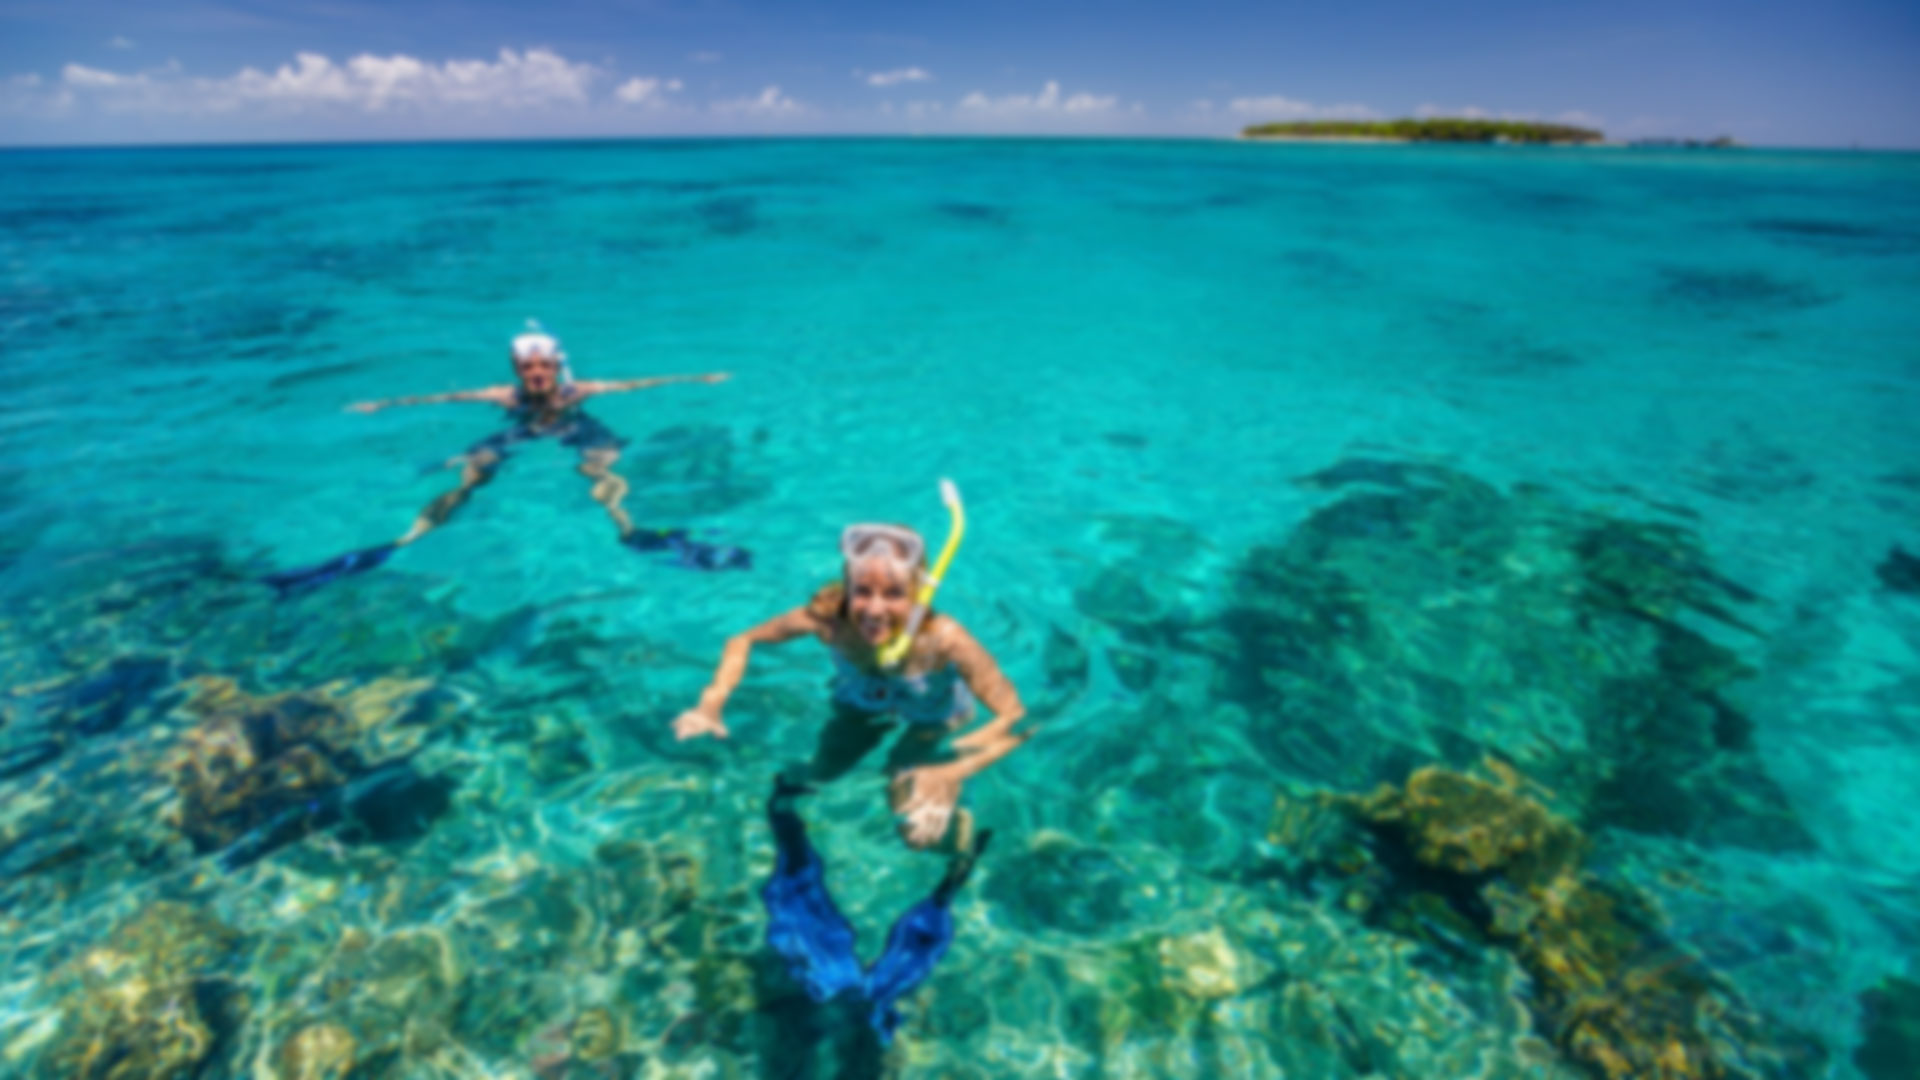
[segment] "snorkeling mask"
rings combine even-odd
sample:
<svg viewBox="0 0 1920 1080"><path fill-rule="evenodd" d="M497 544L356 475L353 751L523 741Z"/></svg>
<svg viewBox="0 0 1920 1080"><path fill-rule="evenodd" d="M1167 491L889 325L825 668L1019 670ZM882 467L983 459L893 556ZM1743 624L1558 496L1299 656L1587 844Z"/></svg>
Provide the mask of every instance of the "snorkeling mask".
<svg viewBox="0 0 1920 1080"><path fill-rule="evenodd" d="M516 363L523 360L542 358L552 358L556 364L556 381L562 388L574 382L568 359L557 338L547 333L536 319L529 319L526 324L527 330L513 338L511 344L511 359Z"/></svg>

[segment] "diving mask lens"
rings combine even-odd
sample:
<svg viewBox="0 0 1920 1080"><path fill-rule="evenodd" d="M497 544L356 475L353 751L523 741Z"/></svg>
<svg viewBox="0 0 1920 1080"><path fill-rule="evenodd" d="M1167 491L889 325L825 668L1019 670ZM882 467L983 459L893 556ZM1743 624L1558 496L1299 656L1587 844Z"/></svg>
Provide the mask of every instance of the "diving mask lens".
<svg viewBox="0 0 1920 1080"><path fill-rule="evenodd" d="M880 524L851 525L843 531L841 546L843 559L850 564L872 557L881 557L901 562L910 567L918 567L924 558L925 546L921 538L910 530L896 526Z"/></svg>

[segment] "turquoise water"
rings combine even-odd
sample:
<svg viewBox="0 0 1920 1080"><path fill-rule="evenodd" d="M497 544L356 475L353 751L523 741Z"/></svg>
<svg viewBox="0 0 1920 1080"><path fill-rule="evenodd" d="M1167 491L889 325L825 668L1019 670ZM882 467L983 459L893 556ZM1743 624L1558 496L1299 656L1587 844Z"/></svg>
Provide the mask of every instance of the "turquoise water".
<svg viewBox="0 0 1920 1080"><path fill-rule="evenodd" d="M1920 602L1892 549L1920 552L1920 160L1906 155L1031 141L695 141L6 153L0 160L0 341L10 385L0 409L0 709L0 1059L13 1075L328 1075L379 1076L1566 1076L1597 1075L1523 936L1468 930L1480 903L1395 867L1387 831L1368 831L1375 907L1277 822L1287 807L1395 783L1434 763L1492 780L1491 754L1590 839L1584 879L1648 908L1635 932L1695 969L1746 1034L1717 1036L1724 1075L1912 1076L1920 934ZM938 534L940 476L966 492L972 531L940 602L1000 658L1039 721L1034 740L969 785L966 801L999 838L958 909L960 938L890 1051L861 1043L857 1020L810 1009L764 954L757 888L772 860L760 806L775 768L807 752L825 712L826 659L807 643L757 655L721 744L673 744L665 726L695 699L727 634L801 601L836 572L837 529L851 520L901 520ZM602 399L590 411L628 438L629 509L642 523L707 528L756 552L750 574L692 574L625 550L560 448L528 448L450 524L372 574L279 602L258 575L392 538L454 475L428 468L500 427L481 404L346 414L350 402L503 381L505 341L531 316L562 336L582 378L726 370L734 380ZM822 791L807 812L866 954L941 868L893 839L876 770ZM396 808L296 822L266 856L229 872L216 855L246 827L387 767L417 786ZM262 718L331 710L328 734L262 738ZM328 765L289 764L302 737ZM211 803L188 777L224 776Z"/></svg>

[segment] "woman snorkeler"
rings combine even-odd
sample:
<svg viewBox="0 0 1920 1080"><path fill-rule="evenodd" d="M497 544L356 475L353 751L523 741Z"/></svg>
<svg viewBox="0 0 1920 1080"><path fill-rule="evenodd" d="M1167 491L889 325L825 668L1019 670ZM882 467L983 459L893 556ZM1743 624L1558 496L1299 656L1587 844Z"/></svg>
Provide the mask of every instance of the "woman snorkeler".
<svg viewBox="0 0 1920 1080"><path fill-rule="evenodd" d="M712 681L695 706L674 720L677 739L729 735L721 713L743 676L753 647L812 637L828 646L835 669L832 685L833 719L823 728L812 760L787 775L797 783L827 781L843 775L896 730L900 733L886 760L889 799L902 839L914 849L972 850L972 815L958 806L963 784L1025 741L1032 733L1012 731L1025 715L1019 695L991 655L952 617L932 612L928 606L959 541L964 523L957 491L945 481L942 488L956 527L932 572L927 571L925 541L909 528L874 524L849 526L842 534L843 579L818 591L809 602L730 638ZM974 719L976 699L992 713L990 720L969 733L947 740Z"/></svg>

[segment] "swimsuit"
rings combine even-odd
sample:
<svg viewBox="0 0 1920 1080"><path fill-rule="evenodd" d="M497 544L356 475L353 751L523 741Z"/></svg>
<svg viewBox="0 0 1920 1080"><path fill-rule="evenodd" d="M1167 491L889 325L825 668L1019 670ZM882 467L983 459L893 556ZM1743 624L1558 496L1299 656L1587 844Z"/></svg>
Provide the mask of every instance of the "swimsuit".
<svg viewBox="0 0 1920 1080"><path fill-rule="evenodd" d="M868 713L896 715L910 724L945 727L971 717L974 709L974 698L952 664L923 675L905 676L863 671L855 666L836 648L831 653L836 668L832 683L832 699L837 704Z"/></svg>
<svg viewBox="0 0 1920 1080"><path fill-rule="evenodd" d="M508 416L514 422L512 427L473 444L466 453L470 456L485 450L503 459L510 449L518 444L556 436L562 446L578 450L583 458L596 451L619 450L628 442L587 414L577 401L572 401L571 387L563 387L556 392L560 408L543 413L523 398L521 390L515 387L515 404L509 407Z"/></svg>

